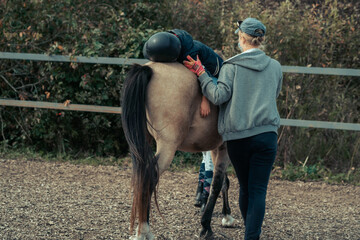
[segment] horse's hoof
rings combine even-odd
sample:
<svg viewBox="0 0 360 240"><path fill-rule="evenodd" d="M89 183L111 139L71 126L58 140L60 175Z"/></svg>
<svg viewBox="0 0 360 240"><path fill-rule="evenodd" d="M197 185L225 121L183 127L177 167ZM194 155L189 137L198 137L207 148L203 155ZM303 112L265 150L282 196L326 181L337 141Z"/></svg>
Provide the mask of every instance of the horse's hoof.
<svg viewBox="0 0 360 240"><path fill-rule="evenodd" d="M235 222L234 218L230 215L226 215L222 220L222 226L226 228L233 227L234 222Z"/></svg>
<svg viewBox="0 0 360 240"><path fill-rule="evenodd" d="M204 240L210 240L214 239L214 235L212 230L210 229L211 230L205 229L204 229L200 232L200 236L199 239Z"/></svg>
<svg viewBox="0 0 360 240"><path fill-rule="evenodd" d="M139 235L141 236L132 236L128 239L131 240L146 240L146 238L147 237L143 236Z"/></svg>
<svg viewBox="0 0 360 240"><path fill-rule="evenodd" d="M150 233L146 235L134 236L132 236L128 239L131 240L153 240L155 239L152 233Z"/></svg>
<svg viewBox="0 0 360 240"><path fill-rule="evenodd" d="M151 233L150 228L148 224L149 223L143 223L142 226L140 233L140 235L136 234L135 236L132 236L128 239L133 240L154 240L155 238L153 234ZM139 225L136 230L137 234L138 232Z"/></svg>
<svg viewBox="0 0 360 240"><path fill-rule="evenodd" d="M128 239L131 240L139 240L141 239L136 236L132 236Z"/></svg>

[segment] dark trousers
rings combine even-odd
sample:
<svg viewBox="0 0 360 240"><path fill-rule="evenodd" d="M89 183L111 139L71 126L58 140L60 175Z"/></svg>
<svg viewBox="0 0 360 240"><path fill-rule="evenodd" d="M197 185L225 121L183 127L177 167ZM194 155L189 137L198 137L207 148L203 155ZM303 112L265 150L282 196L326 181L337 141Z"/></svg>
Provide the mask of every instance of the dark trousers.
<svg viewBox="0 0 360 240"><path fill-rule="evenodd" d="M245 240L255 239L259 239L262 224L265 212L265 202L268 183L270 175L277 151L277 134L274 132L269 132L242 139L228 141L227 144L229 157L235 169L240 186L239 201L239 205L245 226Z"/></svg>

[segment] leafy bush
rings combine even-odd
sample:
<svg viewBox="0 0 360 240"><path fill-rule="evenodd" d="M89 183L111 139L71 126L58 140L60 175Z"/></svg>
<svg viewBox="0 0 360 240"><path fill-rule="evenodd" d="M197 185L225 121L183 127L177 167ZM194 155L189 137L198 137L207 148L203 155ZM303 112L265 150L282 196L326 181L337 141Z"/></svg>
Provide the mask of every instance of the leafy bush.
<svg viewBox="0 0 360 240"><path fill-rule="evenodd" d="M0 44L2 51L15 52L43 53L76 56L101 56L141 58L141 45L154 33L161 28L161 23L154 22L155 14L160 15L161 8L157 9L162 1L140 1L136 3L132 1L119 1L115 4L111 1L35 1L9 1L1 2L1 19L0 24L2 28ZM122 155L127 153L127 145L121 129L120 116L105 114L78 112L61 112L53 110L29 109L2 107L0 112L2 125L2 140L10 146L17 147L34 146L37 150L76 154ZM57 102L61 103L69 100L73 103L80 104L112 106L120 106L120 95L121 85L127 68L123 66L100 65L68 63L13 61L6 60L1 62L1 98Z"/></svg>

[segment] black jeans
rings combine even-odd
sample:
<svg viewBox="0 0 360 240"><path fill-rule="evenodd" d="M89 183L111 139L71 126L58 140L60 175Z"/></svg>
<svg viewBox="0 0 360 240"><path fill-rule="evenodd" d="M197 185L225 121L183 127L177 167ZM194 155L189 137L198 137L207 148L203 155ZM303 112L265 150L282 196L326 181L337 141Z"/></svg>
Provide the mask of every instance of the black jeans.
<svg viewBox="0 0 360 240"><path fill-rule="evenodd" d="M227 142L228 152L231 161L235 169L240 186L239 201L239 205L242 216L244 220L245 228L245 240L255 239L259 239L262 224L265 212L265 202L268 183L270 175L277 151L277 134L274 132L268 132L242 139L232 140Z"/></svg>

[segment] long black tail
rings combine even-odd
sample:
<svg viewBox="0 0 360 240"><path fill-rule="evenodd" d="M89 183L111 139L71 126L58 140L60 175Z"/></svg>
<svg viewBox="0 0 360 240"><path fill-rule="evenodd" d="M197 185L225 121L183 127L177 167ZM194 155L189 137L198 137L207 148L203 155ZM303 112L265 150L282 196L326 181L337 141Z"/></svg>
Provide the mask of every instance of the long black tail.
<svg viewBox="0 0 360 240"><path fill-rule="evenodd" d="M132 184L133 192L133 202L130 221L130 230L132 233L137 216L140 224L147 221L148 214L152 193L154 193L155 201L157 206L156 187L158 180L158 169L157 160L151 147L150 142L152 138L147 129L146 109L145 104L147 88L153 74L151 67L134 64L128 73L123 86L122 99L122 125L126 139L129 145L133 166Z"/></svg>

